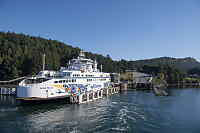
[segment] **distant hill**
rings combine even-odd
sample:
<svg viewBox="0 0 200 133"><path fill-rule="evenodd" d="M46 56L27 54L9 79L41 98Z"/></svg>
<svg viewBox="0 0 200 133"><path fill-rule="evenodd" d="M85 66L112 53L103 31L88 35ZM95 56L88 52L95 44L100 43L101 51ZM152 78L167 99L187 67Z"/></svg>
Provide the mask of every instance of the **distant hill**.
<svg viewBox="0 0 200 133"><path fill-rule="evenodd" d="M160 64L170 64L186 72L195 67L200 67L200 62L199 62L195 59L190 57L182 58L177 58L165 57L161 57L159 58L150 59L144 60L140 60L134 61L135 64L146 65L151 65L156 66Z"/></svg>

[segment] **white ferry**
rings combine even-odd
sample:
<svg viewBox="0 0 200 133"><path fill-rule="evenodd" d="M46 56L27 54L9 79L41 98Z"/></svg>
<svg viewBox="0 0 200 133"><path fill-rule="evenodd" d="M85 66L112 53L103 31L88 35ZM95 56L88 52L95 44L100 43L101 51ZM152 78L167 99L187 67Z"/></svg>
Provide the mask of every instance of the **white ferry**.
<svg viewBox="0 0 200 133"><path fill-rule="evenodd" d="M39 100L48 99L54 99L66 97L71 96L69 95L90 91L96 91L111 86L111 82L110 75L109 73L100 72L97 68L97 62L90 59L85 58L84 52L82 50L76 59L69 60L68 67L62 67L59 72L49 71L40 71L38 75L30 77L28 77L19 83L19 85L17 91L17 98L20 99L41 99Z"/></svg>

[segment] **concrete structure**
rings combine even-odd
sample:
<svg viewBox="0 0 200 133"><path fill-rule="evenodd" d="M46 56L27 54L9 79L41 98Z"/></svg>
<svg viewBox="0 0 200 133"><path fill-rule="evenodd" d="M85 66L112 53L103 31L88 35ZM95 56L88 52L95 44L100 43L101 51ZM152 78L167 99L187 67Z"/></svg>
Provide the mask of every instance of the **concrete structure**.
<svg viewBox="0 0 200 133"><path fill-rule="evenodd" d="M100 90L95 91L91 91L77 94L73 95L70 96L70 102L73 103L78 104L90 102L101 98L103 97L103 95L109 96L115 94L115 93L119 93L120 89L119 87L110 87L108 88L104 88Z"/></svg>
<svg viewBox="0 0 200 133"><path fill-rule="evenodd" d="M110 73L113 74L114 78L113 84L114 83L120 83L120 73Z"/></svg>
<svg viewBox="0 0 200 133"><path fill-rule="evenodd" d="M134 79L133 78L133 83L151 83L151 81L153 77L151 75L139 72L138 72L135 70L127 70L126 72L132 75Z"/></svg>
<svg viewBox="0 0 200 133"><path fill-rule="evenodd" d="M122 91L126 91L128 86L128 84L126 83L121 83L120 86L120 90Z"/></svg>

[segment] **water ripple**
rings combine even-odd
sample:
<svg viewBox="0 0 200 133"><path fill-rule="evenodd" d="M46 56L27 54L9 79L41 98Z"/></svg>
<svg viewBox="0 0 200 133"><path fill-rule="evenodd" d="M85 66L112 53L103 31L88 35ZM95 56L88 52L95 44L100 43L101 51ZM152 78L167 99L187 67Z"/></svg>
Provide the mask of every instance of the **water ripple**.
<svg viewBox="0 0 200 133"><path fill-rule="evenodd" d="M30 106L18 106L14 104L11 97L11 103L9 103L9 98L4 97L2 98L4 105L0 107L0 132L4 133L11 132L56 132L63 133L68 132L72 133L93 132L101 133L102 132L132 132L136 133L145 132L153 133L166 132L191 132L198 133L200 130L199 126L200 120L199 105L200 99L195 90L184 90L180 91L174 90L171 97L155 97L152 93L148 92L145 93L137 91L132 91L125 94L115 95L97 100L89 103L78 105L62 103L53 103ZM172 95L176 93L175 97Z"/></svg>

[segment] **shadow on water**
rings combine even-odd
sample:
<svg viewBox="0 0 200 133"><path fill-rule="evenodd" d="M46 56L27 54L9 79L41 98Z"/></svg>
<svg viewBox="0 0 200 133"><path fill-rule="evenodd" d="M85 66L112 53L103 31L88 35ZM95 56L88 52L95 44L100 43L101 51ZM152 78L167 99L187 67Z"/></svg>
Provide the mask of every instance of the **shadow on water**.
<svg viewBox="0 0 200 133"><path fill-rule="evenodd" d="M40 114L51 112L55 112L60 113L59 109L60 110L63 110L64 108L67 109L65 108L77 109L78 107L79 106L69 104L68 102L64 101L59 101L55 102L55 101L52 102L53 101L46 103L41 103L35 104L37 103L31 104L22 104L18 106L18 108L17 113L19 114L23 114L25 116ZM53 118L57 116L50 116ZM52 113L55 115L56 115L56 113ZM43 119L45 119L44 117Z"/></svg>
<svg viewBox="0 0 200 133"><path fill-rule="evenodd" d="M55 100L41 101L29 102L25 102L19 101L15 99L15 96L1 95L0 96L0 106L1 108L12 109L17 109L16 112L20 114L27 114L25 115L34 114L40 112L44 112L49 111L56 110L63 107L64 106L70 106L69 101L68 99L59 99ZM75 105L74 107L76 107Z"/></svg>

